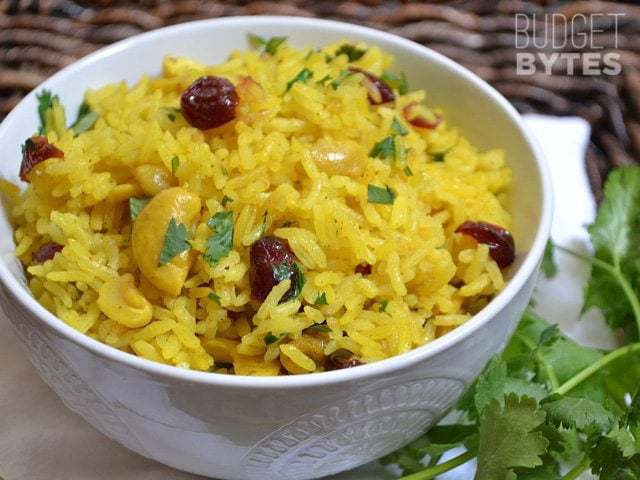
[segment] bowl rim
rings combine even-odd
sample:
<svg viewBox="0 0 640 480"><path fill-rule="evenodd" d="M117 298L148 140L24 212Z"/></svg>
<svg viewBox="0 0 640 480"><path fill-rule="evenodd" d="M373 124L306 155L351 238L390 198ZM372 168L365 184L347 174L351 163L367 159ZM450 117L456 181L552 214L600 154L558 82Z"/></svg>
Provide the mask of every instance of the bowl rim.
<svg viewBox="0 0 640 480"><path fill-rule="evenodd" d="M518 129L532 152L541 181L542 199L540 220L531 248L518 270L502 291L466 323L441 337L405 353L356 368L300 375L262 377L216 374L209 372L189 370L155 362L117 349L77 331L42 306L19 281L14 278L5 262L0 262L0 280L13 296L34 316L62 337L98 356L147 373L173 380L228 388L275 389L292 389L344 383L392 373L428 359L452 347L482 327L511 302L531 276L535 274L550 234L552 211L552 193L549 167L540 147L524 125L519 113L501 94L471 71L443 55L415 42L383 31L339 21L293 16L234 16L188 22L161 28L133 36L102 48L64 68L33 89L18 105L47 85L72 74L86 64L98 62L120 51L168 34L186 34L193 29L214 28L221 24L235 24L243 28L274 26L285 31L287 26L303 27L311 24L343 33L347 37L352 32L386 43L408 51L422 60L427 59L463 78L477 87L504 111ZM18 113L15 107L0 126L0 137L9 121Z"/></svg>

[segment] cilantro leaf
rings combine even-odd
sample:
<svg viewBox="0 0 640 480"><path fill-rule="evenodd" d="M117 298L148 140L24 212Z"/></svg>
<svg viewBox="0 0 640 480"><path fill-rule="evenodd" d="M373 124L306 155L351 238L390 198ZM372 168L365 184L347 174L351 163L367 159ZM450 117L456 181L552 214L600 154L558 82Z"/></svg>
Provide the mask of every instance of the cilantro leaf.
<svg viewBox="0 0 640 480"><path fill-rule="evenodd" d="M541 269L546 278L553 278L557 273L557 266L554 260L554 252L555 250L554 245L550 239L545 248L545 250L541 265Z"/></svg>
<svg viewBox="0 0 640 480"><path fill-rule="evenodd" d="M188 251L191 247L187 239L187 227L183 224L178 224L175 218L172 217L169 222L164 239L163 247L160 254L158 262L159 266L164 265L172 260L176 256L185 251Z"/></svg>
<svg viewBox="0 0 640 480"><path fill-rule="evenodd" d="M393 133L399 135L403 136L408 135L409 131L401 122L396 119L398 118L394 118L391 124L390 128Z"/></svg>
<svg viewBox="0 0 640 480"><path fill-rule="evenodd" d="M335 90L340 86L345 79L353 75L352 71L346 70L342 70L339 74L339 76L330 83L331 87Z"/></svg>
<svg viewBox="0 0 640 480"><path fill-rule="evenodd" d="M250 33L248 36L249 37L249 41L252 47L257 48L264 46L264 52L265 52L271 55L275 54L279 46L286 41L288 37L284 36L275 36L268 39L255 34Z"/></svg>
<svg viewBox="0 0 640 480"><path fill-rule="evenodd" d="M87 103L83 102L80 106L78 112L77 117L75 121L70 127L75 133L77 135L84 132L88 130L92 127L99 117L98 113L93 111Z"/></svg>
<svg viewBox="0 0 640 480"><path fill-rule="evenodd" d="M369 184L368 187L368 203L383 204L393 204L397 194L388 185L384 188Z"/></svg>
<svg viewBox="0 0 640 480"><path fill-rule="evenodd" d="M286 87L285 92L289 91L295 83L300 82L305 83L313 77L313 72L305 67L293 78L287 83Z"/></svg>
<svg viewBox="0 0 640 480"><path fill-rule="evenodd" d="M622 327L630 338L637 339L638 335L636 326L640 315L637 296L633 291L637 291L640 277L640 208L640 166L615 169L609 176L604 188L605 198L599 209L594 224L589 227L589 232L595 251L595 263L592 267L591 277L586 289L583 311L595 306L601 310L608 324L613 328ZM604 268L598 265L598 261L607 264L609 268Z"/></svg>
<svg viewBox="0 0 640 480"><path fill-rule="evenodd" d="M52 131L56 130L55 120L54 116L56 108L62 108L60 102L58 95L53 95L51 91L44 89L36 96L38 104L38 113L40 121L40 125L38 131L39 135L45 135Z"/></svg>
<svg viewBox="0 0 640 480"><path fill-rule="evenodd" d="M413 176L413 172L409 166L407 165L406 165L403 170L404 174L407 176Z"/></svg>
<svg viewBox="0 0 640 480"><path fill-rule="evenodd" d="M505 396L513 393L520 396L523 395L539 400L545 397L548 393L543 385L527 381L517 378L509 377L506 362L496 356L488 365L483 372L478 378L476 383L474 400L477 413L481 416L485 409L491 402L496 401L503 405Z"/></svg>
<svg viewBox="0 0 640 480"><path fill-rule="evenodd" d="M359 49L355 46L350 44L343 44L335 53L336 57L343 54L348 57L349 62L352 62L358 60L364 56L367 50L363 49Z"/></svg>
<svg viewBox="0 0 640 480"><path fill-rule="evenodd" d="M409 92L408 82L403 71L399 76L389 71L385 71L380 78L384 83L388 85L393 89L397 90L400 95L404 95Z"/></svg>
<svg viewBox="0 0 640 480"><path fill-rule="evenodd" d="M264 336L264 341L266 345L269 345L278 341L286 336L286 332L285 334L275 335L271 332L269 332Z"/></svg>
<svg viewBox="0 0 640 480"><path fill-rule="evenodd" d="M130 217L132 221L136 221L135 220L144 207L148 204L151 199L149 198L145 198L129 197L129 205Z"/></svg>
<svg viewBox="0 0 640 480"><path fill-rule="evenodd" d="M545 452L549 443L542 433L536 430L544 423L546 413L538 408L536 400L526 397L518 398L515 394L511 394L504 399L504 407L495 399L486 408L485 417L480 426L480 434L478 454L478 467L475 480L500 480L515 479L513 469L517 467L532 468L542 465L542 456Z"/></svg>
<svg viewBox="0 0 640 480"><path fill-rule="evenodd" d="M447 155L448 151L442 151L444 152L439 152L432 154L434 163L435 162L439 162L440 163L445 161L446 153Z"/></svg>
<svg viewBox="0 0 640 480"><path fill-rule="evenodd" d="M224 195L221 201L221 205L225 208L227 204L234 201L233 198L230 197L226 195Z"/></svg>
<svg viewBox="0 0 640 480"><path fill-rule="evenodd" d="M379 309L380 312L386 312L387 307L389 302L388 300L382 300L378 303L380 304Z"/></svg>
<svg viewBox="0 0 640 480"><path fill-rule="evenodd" d="M166 111L166 115L168 119L172 122L173 122L177 119L177 115L181 113L181 109L176 107L165 107L164 110Z"/></svg>
<svg viewBox="0 0 640 480"><path fill-rule="evenodd" d="M324 77L317 81L316 82L316 83L324 86L332 77L328 74L327 73Z"/></svg>
<svg viewBox="0 0 640 480"><path fill-rule="evenodd" d="M219 305L221 304L221 301L220 296L215 293L212 292L207 295L207 296L209 299L213 301Z"/></svg>
<svg viewBox="0 0 640 480"><path fill-rule="evenodd" d="M382 140L376 143L373 147L369 153L369 156L375 158L387 159L388 158L395 158L395 151L394 136L387 136Z"/></svg>
<svg viewBox="0 0 640 480"><path fill-rule="evenodd" d="M326 293L324 292L320 292L322 293L319 293L314 301L314 304L317 305L327 305L328 303L326 297Z"/></svg>
<svg viewBox="0 0 640 480"><path fill-rule="evenodd" d="M171 170L174 177L180 165L180 160L178 156L174 156L171 160Z"/></svg>
<svg viewBox="0 0 640 480"><path fill-rule="evenodd" d="M224 212L219 212L214 215L208 220L207 225L213 232L206 241L205 246L205 250L203 257L209 264L213 266L217 264L220 260L228 255L232 248L233 236L233 212L228 211Z"/></svg>
<svg viewBox="0 0 640 480"><path fill-rule="evenodd" d="M585 398L579 398L566 396L556 399L551 399L542 404L542 409L546 412L550 421L557 425L582 430L586 430L593 426L602 432L610 429L615 418L614 414L607 410L601 403Z"/></svg>

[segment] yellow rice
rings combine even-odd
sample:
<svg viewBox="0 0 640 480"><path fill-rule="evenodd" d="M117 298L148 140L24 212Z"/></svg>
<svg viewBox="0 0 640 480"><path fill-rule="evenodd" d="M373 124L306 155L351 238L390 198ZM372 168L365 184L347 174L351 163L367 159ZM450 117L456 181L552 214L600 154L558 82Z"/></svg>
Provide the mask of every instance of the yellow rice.
<svg viewBox="0 0 640 480"><path fill-rule="evenodd" d="M233 52L226 63L209 67L185 58L166 57L160 78L143 77L133 88L121 83L86 92L86 101L100 116L93 128L75 137L61 117L47 139L65 153L64 159L52 158L36 166L30 184L10 207L15 226L16 254L26 267L31 290L40 303L72 327L108 345L154 361L191 369L248 375L269 375L323 371L322 357L344 348L364 362L378 361L420 346L464 323L505 286L502 273L490 256L487 246L452 231L465 220L482 220L509 228L511 219L504 205L511 175L501 150L479 151L444 121L435 129L413 128L403 120L402 111L408 103L425 101L426 93L419 89L397 97L392 103L371 107L359 75L348 76L337 88L315 82L329 74L335 80L349 64L346 55L332 57L340 44L296 50L284 43L273 56L259 51ZM163 293L143 278L133 257L127 199L143 194L133 169L147 163L170 171L175 156L180 159L174 182L196 194L204 207L189 240L197 254L179 296ZM248 76L259 85L245 84L236 120L214 130L202 131L191 127L180 114L172 121L167 112L179 105L180 93L204 74L226 77L237 86ZM306 281L300 298L280 303L291 281L280 282L260 305L251 299L249 248L265 230L286 240L303 267ZM406 158L391 160L369 158L360 178L325 173L308 153L318 141L354 140L367 152L388 134L394 117L410 131L395 139L404 143ZM133 274L138 289L152 305L152 322L132 329L107 317L96 304L101 285L127 273ZM207 219L224 209L234 212L233 250L214 267L200 256L208 234ZM350 64L379 76L392 68L392 58L374 46L359 45L367 54ZM392 205L367 203L367 184L391 187L398 194ZM32 258L40 246L52 240L65 248L52 259L38 265ZM311 81L296 83L284 94L287 82L305 67L314 72ZM361 262L374 266L370 276L353 272ZM321 332L310 333L309 326L326 324ZM321 293L326 295L327 305L314 304ZM435 161L435 154L446 151L444 162ZM224 195L234 200L224 208L221 203ZM279 337L267 345L266 335Z"/></svg>

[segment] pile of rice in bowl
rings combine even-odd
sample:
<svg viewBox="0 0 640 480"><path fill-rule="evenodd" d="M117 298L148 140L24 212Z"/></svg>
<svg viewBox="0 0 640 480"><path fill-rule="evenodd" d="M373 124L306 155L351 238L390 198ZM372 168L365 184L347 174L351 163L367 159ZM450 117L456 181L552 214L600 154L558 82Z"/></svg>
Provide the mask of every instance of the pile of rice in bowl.
<svg viewBox="0 0 640 480"><path fill-rule="evenodd" d="M166 57L161 77L144 77L130 89L124 82L86 92L85 101L70 127L55 92L42 91L38 97L41 131L25 141L20 176L28 184L24 192L4 181L15 230L16 254L25 266L31 290L40 303L76 330L114 347L151 360L183 368L241 375L299 374L352 367L398 355L437 338L465 322L505 286L502 271L513 261L514 247L505 193L512 177L501 150L479 151L447 124L443 112L426 107L424 90L409 90L403 74L392 71L392 57L373 46L343 42L316 49L294 50L283 36L269 39L252 36L253 49L232 54L226 63L209 67L186 58Z"/></svg>

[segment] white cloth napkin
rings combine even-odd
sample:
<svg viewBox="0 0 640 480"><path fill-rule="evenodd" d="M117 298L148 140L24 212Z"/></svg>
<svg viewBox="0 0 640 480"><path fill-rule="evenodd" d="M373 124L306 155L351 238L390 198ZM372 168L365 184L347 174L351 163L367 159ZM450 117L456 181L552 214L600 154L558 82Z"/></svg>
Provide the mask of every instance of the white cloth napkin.
<svg viewBox="0 0 640 480"><path fill-rule="evenodd" d="M81 419L66 409L52 391L39 379L14 334L7 319L0 316L0 390L0 477L9 480L192 480L203 478L173 470L132 453L93 430ZM589 124L578 118L560 118L532 115L526 117L526 123L541 143L552 169L556 204L552 237L557 243L578 248L586 248L584 226L593 220L595 209L584 170L584 154L589 135ZM551 281L541 280L535 295L537 310L549 320L558 324L574 338L604 347L612 346L614 340L597 314L592 312L578 322L582 299L582 285L588 274L588 267L565 255L558 255L559 275ZM332 477L336 480L380 480L389 476L376 462L359 469ZM474 476L471 463L440 477L441 480L468 480Z"/></svg>

